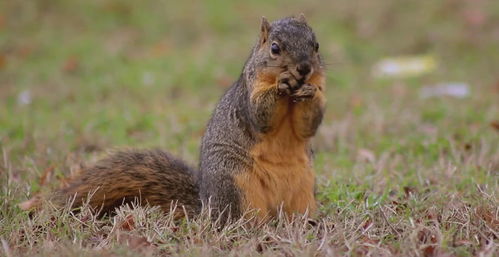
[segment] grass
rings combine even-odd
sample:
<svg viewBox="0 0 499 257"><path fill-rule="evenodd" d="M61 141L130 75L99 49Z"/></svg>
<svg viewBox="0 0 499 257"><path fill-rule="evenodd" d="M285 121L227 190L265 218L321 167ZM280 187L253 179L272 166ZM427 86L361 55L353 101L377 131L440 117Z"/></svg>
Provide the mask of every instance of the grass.
<svg viewBox="0 0 499 257"><path fill-rule="evenodd" d="M0 237L3 255L72 256L120 255L229 256L390 256L493 256L498 254L499 219L498 199L499 143L498 125L499 111L498 41L499 4L495 1L316 1L312 3L296 1L255 1L243 3L228 1L171 2L167 1L40 1L4 1L0 3L0 170ZM204 215L177 223L155 208L122 208L116 217L98 220L87 209L76 215L48 206L41 212L31 216L16 206L38 192L45 192L57 186L64 177L84 163L93 163L109 149L125 147L161 147L192 163L197 163L199 142L205 124L220 95L238 76L257 34L260 15L274 19L303 11L319 38L328 73L328 108L325 119L315 140L318 195L321 209L315 225L300 218L291 221L279 220L261 227L247 227L240 221L219 232ZM437 70L417 77L380 79L371 75L371 66L385 56L414 55L432 55L438 62ZM451 81L461 81L470 84L470 96L461 99L442 97L423 99L418 95L422 86Z"/></svg>

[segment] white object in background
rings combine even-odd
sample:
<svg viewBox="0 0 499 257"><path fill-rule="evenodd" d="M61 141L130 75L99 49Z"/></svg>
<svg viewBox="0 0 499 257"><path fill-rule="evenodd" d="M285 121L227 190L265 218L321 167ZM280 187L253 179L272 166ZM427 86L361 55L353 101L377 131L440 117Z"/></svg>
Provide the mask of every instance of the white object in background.
<svg viewBox="0 0 499 257"><path fill-rule="evenodd" d="M17 104L21 106L28 105L32 102L32 98L31 93L29 90L24 90L18 94L17 99Z"/></svg>
<svg viewBox="0 0 499 257"><path fill-rule="evenodd" d="M421 98L439 97L444 96L449 96L459 98L463 98L467 97L470 93L469 85L465 83L461 82L451 82L447 83L440 83L432 86L428 86L421 88L420 93Z"/></svg>
<svg viewBox="0 0 499 257"><path fill-rule="evenodd" d="M430 55L422 55L420 56L409 56L395 57L385 58L376 63L373 68L372 72L375 77L408 77L415 76L431 72L436 69L437 63L434 57Z"/></svg>

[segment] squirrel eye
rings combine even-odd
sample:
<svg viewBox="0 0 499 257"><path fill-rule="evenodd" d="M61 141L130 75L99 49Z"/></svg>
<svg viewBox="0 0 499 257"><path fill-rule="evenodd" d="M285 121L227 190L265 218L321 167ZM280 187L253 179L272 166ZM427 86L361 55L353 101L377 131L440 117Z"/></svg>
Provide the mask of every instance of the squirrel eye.
<svg viewBox="0 0 499 257"><path fill-rule="evenodd" d="M272 42L271 49L272 54L277 55L280 53L280 48L278 44L274 42L273 44Z"/></svg>
<svg viewBox="0 0 499 257"><path fill-rule="evenodd" d="M317 52L319 48L319 44L320 43L316 42L314 48L315 51Z"/></svg>

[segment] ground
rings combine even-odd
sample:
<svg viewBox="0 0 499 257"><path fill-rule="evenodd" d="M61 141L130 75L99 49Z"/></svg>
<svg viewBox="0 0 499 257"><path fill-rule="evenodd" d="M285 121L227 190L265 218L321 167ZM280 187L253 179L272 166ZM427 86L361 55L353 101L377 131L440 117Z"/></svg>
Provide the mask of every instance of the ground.
<svg viewBox="0 0 499 257"><path fill-rule="evenodd" d="M153 256L162 255L185 256L364 256L497 256L499 231L499 74L499 2L490 0L402 1L251 1L43 1L1 1L0 6L0 237L3 256L29 255L44 256ZM46 206L41 212L31 215L17 207L19 203L60 185L71 172L102 157L108 150L127 147L143 148L154 147L165 149L193 164L197 163L200 138L205 124L219 97L237 78L257 36L261 15L271 20L301 12L305 13L318 38L327 71L327 113L314 143L320 212L314 223L298 218L291 222L280 220L261 227L248 227L240 222L219 231L203 216L176 223L155 208L122 208L116 217L97 219L86 209L76 214ZM391 56L424 56L436 62L435 68L416 76L380 77L371 71L378 61ZM456 81L468 85L469 93L460 99L450 96L422 97L421 88Z"/></svg>

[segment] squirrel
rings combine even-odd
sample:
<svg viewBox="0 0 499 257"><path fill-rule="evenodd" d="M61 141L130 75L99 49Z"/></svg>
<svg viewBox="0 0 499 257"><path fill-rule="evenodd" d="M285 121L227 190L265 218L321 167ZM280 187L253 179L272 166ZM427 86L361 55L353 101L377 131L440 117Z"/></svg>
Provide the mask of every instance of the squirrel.
<svg viewBox="0 0 499 257"><path fill-rule="evenodd" d="M277 216L281 210L287 215L299 214L312 215L317 209L315 197L315 176L313 170L310 142L322 120L325 109L325 75L319 52L319 46L314 33L302 14L296 17L286 17L270 23L263 17L261 22L259 38L254 46L238 80L227 90L217 105L204 133L201 144L199 168L194 169L162 150L129 150L116 153L85 169L66 186L52 193L51 201L63 205L70 199L73 208L81 206L86 200L91 207L109 213L122 204L139 199L141 204L158 205L165 212L175 211L175 217L199 214L203 206L210 207L211 213L225 221L241 217L252 210L256 211L254 215L261 221ZM175 203L179 208L171 208Z"/></svg>

